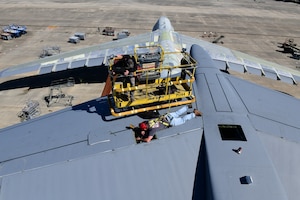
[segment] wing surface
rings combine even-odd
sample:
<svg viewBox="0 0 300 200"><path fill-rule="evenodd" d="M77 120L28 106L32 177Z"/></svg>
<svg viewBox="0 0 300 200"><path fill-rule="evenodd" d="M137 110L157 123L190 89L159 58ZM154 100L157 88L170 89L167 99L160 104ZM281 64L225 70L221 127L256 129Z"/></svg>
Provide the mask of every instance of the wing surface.
<svg viewBox="0 0 300 200"><path fill-rule="evenodd" d="M133 131L125 128L131 123L135 125L144 120L136 115L129 116L125 118L116 118L111 116L106 96L78 105L0 130L0 191L1 195L0 199L29 199L33 200L42 199L94 199L98 197L102 199L142 199L164 199L191 199L195 173L202 136L201 118L196 118L188 122L186 126L180 126L164 130L157 135L158 139L148 143L136 144ZM149 192L149 188L158 192Z"/></svg>
<svg viewBox="0 0 300 200"><path fill-rule="evenodd" d="M107 60L106 58L112 55L125 54L131 54L136 46L144 46L155 40L157 32L153 32L149 33L143 34L136 36L130 37L123 39L109 42L77 50L70 52L60 54L45 58L40 59L36 61L31 62L24 64L22 64L8 68L0 72L0 77L7 77L17 75L37 75L77 68L82 67L90 67L101 66L102 64L106 64Z"/></svg>
<svg viewBox="0 0 300 200"><path fill-rule="evenodd" d="M300 72L287 67L282 66L278 64L274 63L255 57L236 51L209 42L194 38L184 35L179 34L183 45L188 51L193 44L197 44L205 49L214 61L219 68L223 70L227 70L228 69L243 73L247 72L253 74L267 77L273 79L293 84L297 84L298 81L300 81Z"/></svg>
<svg viewBox="0 0 300 200"><path fill-rule="evenodd" d="M262 87L257 85L233 78L231 78L230 81L238 93L249 113L249 118L268 154L271 159L280 179L283 184L289 199L293 199L299 195L299 191L297 187L300 183L298 178L300 175L299 169L300 161L297 156L300 154L300 125L299 121L300 119L299 115L300 111L300 100L288 95Z"/></svg>
<svg viewBox="0 0 300 200"><path fill-rule="evenodd" d="M217 194L223 194L232 195L236 200L242 195L252 198L264 196L264 192L259 189L271 187L278 188L274 197L281 197L277 199L292 199L300 195L297 187L300 183L299 178L300 174L299 170L300 160L298 159L300 151L300 125L299 123L300 101L293 97L246 81L232 76L226 76L225 80L222 76L217 76L220 86L220 90L217 90L216 83L209 85L212 98L212 106L207 101L210 97L204 97L203 102L204 122L205 138L211 175L214 188ZM221 140L217 128L220 124L241 125L245 134L247 141L229 140ZM259 185L254 189L255 193L248 193L241 189L238 181L232 181L233 177L240 178L243 174L250 175L253 179L254 186ZM240 155L233 152L232 150L242 146L243 151ZM222 174L227 174L222 180ZM228 194L226 191L235 191ZM268 197L274 194L268 193ZM223 160L219 157L227 158ZM226 183L228 183L228 187L225 187Z"/></svg>
<svg viewBox="0 0 300 200"><path fill-rule="evenodd" d="M263 87L234 77L230 77L229 80L249 113L249 117L255 129L263 133L269 134L275 137L281 138L298 143L300 142L300 125L299 121L300 105L300 100L293 97L289 95L276 91L268 89Z"/></svg>

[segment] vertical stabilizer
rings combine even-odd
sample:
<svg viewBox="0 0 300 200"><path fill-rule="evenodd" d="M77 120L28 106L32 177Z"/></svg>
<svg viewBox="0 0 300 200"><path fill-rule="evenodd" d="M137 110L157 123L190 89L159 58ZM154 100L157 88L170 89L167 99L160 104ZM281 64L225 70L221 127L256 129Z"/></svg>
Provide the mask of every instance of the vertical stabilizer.
<svg viewBox="0 0 300 200"><path fill-rule="evenodd" d="M172 27L170 20L167 17L163 16L161 16L157 21L153 27L152 31L155 31L159 29L162 30L174 31L173 25Z"/></svg>

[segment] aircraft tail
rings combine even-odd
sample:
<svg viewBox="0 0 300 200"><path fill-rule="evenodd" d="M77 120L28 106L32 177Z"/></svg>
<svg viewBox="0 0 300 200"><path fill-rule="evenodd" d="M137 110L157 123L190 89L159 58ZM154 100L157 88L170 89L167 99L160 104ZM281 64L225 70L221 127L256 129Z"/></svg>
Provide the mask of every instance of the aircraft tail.
<svg viewBox="0 0 300 200"><path fill-rule="evenodd" d="M215 64L212 59L207 52L203 48L198 45L192 45L191 47L190 54L197 62L198 67L204 68L205 67L213 67L218 68L215 65Z"/></svg>
<svg viewBox="0 0 300 200"><path fill-rule="evenodd" d="M170 20L167 17L163 16L159 18L155 24L152 30L153 31L155 31L159 29L162 30L167 30L174 31L173 25L172 27Z"/></svg>

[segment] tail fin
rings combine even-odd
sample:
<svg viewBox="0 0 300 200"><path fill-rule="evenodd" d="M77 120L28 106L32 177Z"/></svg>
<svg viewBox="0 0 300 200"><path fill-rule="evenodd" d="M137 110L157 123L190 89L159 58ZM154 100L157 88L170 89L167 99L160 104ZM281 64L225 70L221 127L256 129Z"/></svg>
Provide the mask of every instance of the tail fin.
<svg viewBox="0 0 300 200"><path fill-rule="evenodd" d="M162 30L167 30L174 31L174 29L172 25L171 24L170 20L166 17L165 16L161 16L157 21L152 30L153 31L155 31L159 29Z"/></svg>

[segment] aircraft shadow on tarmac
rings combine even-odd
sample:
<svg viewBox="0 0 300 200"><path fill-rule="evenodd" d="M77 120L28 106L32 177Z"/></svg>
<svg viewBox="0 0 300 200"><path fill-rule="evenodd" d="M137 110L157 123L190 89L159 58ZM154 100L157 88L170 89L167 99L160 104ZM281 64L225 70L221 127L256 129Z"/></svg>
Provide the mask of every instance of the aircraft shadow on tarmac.
<svg viewBox="0 0 300 200"><path fill-rule="evenodd" d="M55 81L62 79L66 79L71 77L75 79L75 84L86 83L103 83L107 80L108 72L107 67L103 66L99 66L97 67L92 67L90 68L86 67L69 70L58 72L48 74L38 75L27 77L6 81L0 84L0 91L20 88L29 87L29 89L34 89L46 87L51 86L51 84Z"/></svg>

